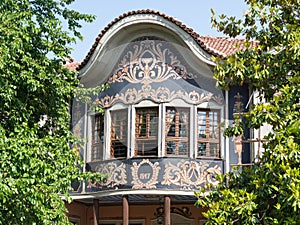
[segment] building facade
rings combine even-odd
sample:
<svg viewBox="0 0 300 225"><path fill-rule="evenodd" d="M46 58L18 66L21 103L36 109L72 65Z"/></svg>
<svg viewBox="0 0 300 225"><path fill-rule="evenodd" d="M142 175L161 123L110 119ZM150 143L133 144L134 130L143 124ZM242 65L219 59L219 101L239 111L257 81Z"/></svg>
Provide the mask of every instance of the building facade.
<svg viewBox="0 0 300 225"><path fill-rule="evenodd" d="M202 225L205 220L202 215L203 209L194 206L196 199L193 193L206 184L217 185L216 176L229 171L232 165L241 164L249 164L260 150L261 146L245 140L258 139L262 132L245 130L245 135L238 141L224 137L222 133L225 127L232 122L234 113L245 112L254 100L252 91L247 84L241 87L232 87L227 91L218 90L213 75L214 64L213 55L225 58L237 50L237 44L242 44L243 40L237 39L201 36L176 19L159 12L150 10L141 10L126 13L117 18L102 30L84 61L76 65L81 83L87 88L105 85L110 86L93 98L95 103L103 108L103 113L93 111L92 107L82 103L74 101L72 109L72 124L74 133L84 140L80 153L85 163L84 170L108 174L104 182L92 181L85 183L73 184L74 191L71 195L74 200L68 207L70 220L75 224L85 225L106 224L139 224L143 225L170 224L178 224ZM70 68L76 64L69 64Z"/></svg>

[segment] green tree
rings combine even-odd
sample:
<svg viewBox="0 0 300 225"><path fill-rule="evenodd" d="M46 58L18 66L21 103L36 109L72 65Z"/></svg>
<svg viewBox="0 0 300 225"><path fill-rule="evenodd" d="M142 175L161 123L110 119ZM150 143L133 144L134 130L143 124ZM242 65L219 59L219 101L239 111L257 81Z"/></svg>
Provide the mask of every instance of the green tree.
<svg viewBox="0 0 300 225"><path fill-rule="evenodd" d="M250 168L240 168L239 172L233 172L220 177L220 184L216 187L208 187L197 193L198 199L197 204L209 208L204 214L208 220L207 224L299 224L300 220L300 150L299 146L300 136L300 48L300 27L299 0L245 0L249 7L242 19L221 15L217 18L214 14L211 21L222 32L233 37L240 35L244 36L246 41L241 50L225 59L216 59L215 77L219 87L226 89L233 85L251 84L254 90L258 91L266 99L267 103L254 105L249 112L243 115L243 120L238 118L234 126L227 129L225 135L232 136L242 134L244 126L255 129L269 123L274 131L265 137L269 141L264 144L265 152Z"/></svg>
<svg viewBox="0 0 300 225"><path fill-rule="evenodd" d="M69 193L71 181L84 179L85 175L80 170L80 160L76 148L71 148L71 144L77 141L73 136L70 130L70 119L69 104L74 95L75 88L78 84L75 73L64 68L63 59L69 58L70 50L70 44L75 42L78 38L82 38L78 30L81 26L80 21L91 22L94 17L89 15L79 13L68 8L74 0L0 0L0 7L0 142L0 224L53 224L67 224L66 208L60 196ZM64 29L61 21L65 21L67 28Z"/></svg>

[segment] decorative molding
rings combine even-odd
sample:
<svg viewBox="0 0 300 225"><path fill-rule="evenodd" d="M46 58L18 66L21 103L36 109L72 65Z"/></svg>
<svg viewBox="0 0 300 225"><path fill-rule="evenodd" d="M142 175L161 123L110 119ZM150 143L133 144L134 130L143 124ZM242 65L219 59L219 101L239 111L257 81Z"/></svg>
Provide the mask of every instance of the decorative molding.
<svg viewBox="0 0 300 225"><path fill-rule="evenodd" d="M96 104L104 108L110 107L112 105L117 102L120 102L126 104L131 104L139 102L144 99L152 100L159 103L164 102L169 102L177 98L182 99L188 103L195 104L200 104L206 102L213 101L218 104L221 105L223 101L221 96L214 96L212 93L206 92L201 93L194 90L190 92L183 92L182 90L172 91L166 87L159 87L156 89L152 89L151 85L143 85L141 89L137 90L136 88L128 89L123 93L119 94L119 93L114 96L109 96L107 95L103 98L96 100Z"/></svg>
<svg viewBox="0 0 300 225"><path fill-rule="evenodd" d="M222 96L216 96L209 92L201 89L198 87L192 84L198 76L194 74L187 72L187 68L182 63L179 58L182 57L173 46L165 41L155 37L144 37L131 42L125 50L125 54L121 59L114 73L109 78L107 82L111 86L111 90L117 87L115 94L109 94L99 97L95 103L104 108L109 107L115 103L120 102L126 104L132 104L137 103L145 99L151 100L158 103L171 101L176 98L182 99L188 103L194 104L198 104L209 101L213 101L221 105L222 103ZM181 90L172 83L167 83L165 82L171 78L176 85L188 85L189 90ZM183 83L183 80L191 80ZM120 85L123 87L119 90Z"/></svg>
<svg viewBox="0 0 300 225"><path fill-rule="evenodd" d="M127 184L126 166L123 162L119 165L116 164L118 163L111 162L110 163L100 164L100 165L96 167L96 172L102 173L103 174L107 174L108 176L106 180L101 182L96 181L92 182L93 181L88 181L88 183L87 187L90 188L94 187L95 188L103 187L112 188L116 186Z"/></svg>
<svg viewBox="0 0 300 225"><path fill-rule="evenodd" d="M216 179L216 175L221 174L221 168L218 166L211 167L208 163L202 162L190 161L182 160L176 164L178 165L174 165L170 162L168 162L165 168L162 184L171 185L171 184L187 188L193 188L198 187L205 183L210 183L214 185L218 183Z"/></svg>
<svg viewBox="0 0 300 225"><path fill-rule="evenodd" d="M189 207L184 206L180 208L178 207L171 207L170 210L171 213L175 213L178 214L187 218L192 218L192 214L189 208ZM161 207L156 208L156 212L154 212L154 216L158 218L159 217L163 217L164 215L164 209L161 205Z"/></svg>
<svg viewBox="0 0 300 225"><path fill-rule="evenodd" d="M103 193L107 191L113 191L108 195L118 195L121 193L150 194L148 195L158 194L167 195L170 193L184 195L192 195L193 191L198 189L208 183L215 185L217 184L216 176L222 173L223 164L223 160L207 160L199 159L179 158L136 158L119 160L91 162L88 166L90 167L91 171L108 174L107 180L101 181L88 181L85 192L96 192Z"/></svg>
<svg viewBox="0 0 300 225"><path fill-rule="evenodd" d="M243 102L240 100L244 97L238 92L237 93L234 97L235 100L233 108L233 112L236 113L241 113L245 110Z"/></svg>
<svg viewBox="0 0 300 225"><path fill-rule="evenodd" d="M124 80L130 83L141 83L147 85L151 83L156 83L164 81L170 78L177 80L182 78L185 79L192 79L196 77L196 76L190 73L187 73L186 67L182 65L176 54L173 53L171 49L167 47L163 40L160 40L154 37L148 37L144 40L138 40L131 43L127 52L121 60L118 68L114 74L107 80L109 84L117 82L123 82Z"/></svg>
<svg viewBox="0 0 300 225"><path fill-rule="evenodd" d="M140 163L134 162L133 163L133 167L131 168L132 172L132 185L133 183L132 189L140 189L144 188L149 189L155 189L158 182L158 177L160 168L159 166L159 162L157 162L153 163L148 160L150 159L143 159Z"/></svg>

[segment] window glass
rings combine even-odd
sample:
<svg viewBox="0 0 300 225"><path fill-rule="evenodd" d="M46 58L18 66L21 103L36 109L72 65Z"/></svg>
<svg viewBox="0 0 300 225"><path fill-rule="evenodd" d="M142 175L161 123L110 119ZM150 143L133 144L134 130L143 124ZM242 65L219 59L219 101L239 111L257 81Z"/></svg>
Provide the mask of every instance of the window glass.
<svg viewBox="0 0 300 225"><path fill-rule="evenodd" d="M136 111L136 134L135 139L136 137L135 155L138 156L148 156L152 155L157 156L158 154L158 108L156 107L154 108L137 108Z"/></svg>
<svg viewBox="0 0 300 225"><path fill-rule="evenodd" d="M100 114L98 114L93 117L92 139L92 153L91 155L92 161L102 159L103 155L103 146L104 128L104 123L103 116Z"/></svg>
<svg viewBox="0 0 300 225"><path fill-rule="evenodd" d="M198 109L197 114L197 128L198 126L197 137L198 148L197 154L198 156L215 157L219 157L220 155L220 134L219 125L220 115L219 111L215 110L214 111L212 110Z"/></svg>
<svg viewBox="0 0 300 225"><path fill-rule="evenodd" d="M112 111L111 114L111 156L115 158L123 157L127 157L127 147L128 127L128 122L127 109L125 110L120 110Z"/></svg>
<svg viewBox="0 0 300 225"><path fill-rule="evenodd" d="M188 108L183 108L167 107L166 110L166 154L169 155L175 155L188 156L189 150L189 123L190 117Z"/></svg>

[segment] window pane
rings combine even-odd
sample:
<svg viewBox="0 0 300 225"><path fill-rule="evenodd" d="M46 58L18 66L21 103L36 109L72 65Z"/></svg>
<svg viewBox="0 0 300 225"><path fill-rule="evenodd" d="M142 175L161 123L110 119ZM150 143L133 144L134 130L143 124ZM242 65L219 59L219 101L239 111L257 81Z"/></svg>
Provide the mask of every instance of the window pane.
<svg viewBox="0 0 300 225"><path fill-rule="evenodd" d="M198 126L198 138L206 138L206 126L200 126L202 125Z"/></svg>
<svg viewBox="0 0 300 225"><path fill-rule="evenodd" d="M200 110L202 109L198 109L197 114L198 132L197 130L198 136L198 156L219 157L219 148L220 150L219 141L220 136L219 131L220 133L219 126L219 111L210 111L206 109Z"/></svg>
<svg viewBox="0 0 300 225"><path fill-rule="evenodd" d="M122 157L127 157L127 147L122 141L118 140L113 140L111 144L112 144L112 147L114 151L114 154L113 154L115 158Z"/></svg>
<svg viewBox="0 0 300 225"><path fill-rule="evenodd" d="M180 110L179 113L179 137L188 137L189 125L189 111L185 110Z"/></svg>
<svg viewBox="0 0 300 225"><path fill-rule="evenodd" d="M210 143L210 147L209 145L210 151L210 156L214 156L219 157L219 144L215 143Z"/></svg>
<svg viewBox="0 0 300 225"><path fill-rule="evenodd" d="M155 137L157 136L158 128L158 113L157 109L138 109L137 112L137 133L138 137L151 137L149 136Z"/></svg>
<svg viewBox="0 0 300 225"><path fill-rule="evenodd" d="M135 155L143 156L150 155L158 155L158 141L157 143L158 137L158 108L156 107L154 108L137 108L136 111L136 138Z"/></svg>
<svg viewBox="0 0 300 225"><path fill-rule="evenodd" d="M207 127L206 122L206 118L207 112L205 111L198 111L197 119L198 127L198 138L206 138L206 136L207 130L206 132Z"/></svg>
<svg viewBox="0 0 300 225"><path fill-rule="evenodd" d="M175 109L171 108L167 108L166 117L166 124L167 132L167 136L173 136L173 137L175 136L176 122L176 113Z"/></svg>
<svg viewBox="0 0 300 225"><path fill-rule="evenodd" d="M168 142L167 143L167 154L175 154L176 147L176 143L171 141L170 141Z"/></svg>
<svg viewBox="0 0 300 225"><path fill-rule="evenodd" d="M189 113L189 109L187 108L183 108L167 107L166 110L166 123L165 121L166 127L166 147L165 145L166 150L166 154L171 155L183 155L188 156L188 152L189 146L188 148L189 134L189 122L190 118Z"/></svg>
<svg viewBox="0 0 300 225"><path fill-rule="evenodd" d="M111 114L111 156L116 158L123 157L127 157L127 139L128 133L127 129L128 125L127 112L127 108L126 110L122 110L112 111Z"/></svg>
<svg viewBox="0 0 300 225"><path fill-rule="evenodd" d="M143 156L156 155L158 154L158 149L157 140L138 140L137 143L137 153L139 156Z"/></svg>
<svg viewBox="0 0 300 225"><path fill-rule="evenodd" d="M92 147L91 145L92 153L91 155L92 161L102 159L103 153L103 145L104 127L104 123L103 116L99 114L94 116L93 121L92 130L93 128L92 135Z"/></svg>
<svg viewBox="0 0 300 225"><path fill-rule="evenodd" d="M198 111L198 124L203 124L201 125L206 124L206 112L204 111Z"/></svg>
<svg viewBox="0 0 300 225"><path fill-rule="evenodd" d="M188 153L188 144L184 142L178 142L178 155L187 155Z"/></svg>
<svg viewBox="0 0 300 225"><path fill-rule="evenodd" d="M206 156L206 143L198 143L198 156Z"/></svg>

